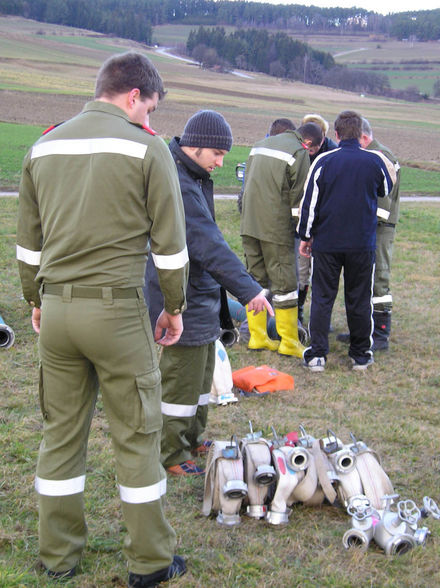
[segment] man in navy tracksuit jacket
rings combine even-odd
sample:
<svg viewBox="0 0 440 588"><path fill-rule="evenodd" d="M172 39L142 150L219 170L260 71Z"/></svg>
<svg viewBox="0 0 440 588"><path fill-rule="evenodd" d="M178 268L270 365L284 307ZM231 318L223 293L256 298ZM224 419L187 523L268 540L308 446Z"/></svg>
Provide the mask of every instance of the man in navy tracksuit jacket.
<svg viewBox="0 0 440 588"><path fill-rule="evenodd" d="M377 198L387 196L393 185L393 172L379 152L362 150L359 143L362 121L360 116L351 110L340 113L335 123L336 138L340 141L338 149L323 154L314 162L305 185L298 230L301 239L300 254L313 257L312 294L310 321L311 346L304 351L304 366L313 371L323 371L328 353L328 335L332 309L337 294L341 269L344 268L344 282L345 304L350 335L349 355L355 370L365 370L373 361L372 346L372 289L374 275Z"/></svg>

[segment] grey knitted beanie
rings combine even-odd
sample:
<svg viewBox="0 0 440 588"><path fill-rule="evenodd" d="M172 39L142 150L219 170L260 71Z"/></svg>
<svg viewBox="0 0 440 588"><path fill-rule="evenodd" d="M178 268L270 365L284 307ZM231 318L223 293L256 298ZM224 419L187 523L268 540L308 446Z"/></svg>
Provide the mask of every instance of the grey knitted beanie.
<svg viewBox="0 0 440 588"><path fill-rule="evenodd" d="M180 146L186 146L204 148L210 148L229 151L231 150L233 139L230 126L221 114L212 110L201 110L192 116L186 123L180 142Z"/></svg>

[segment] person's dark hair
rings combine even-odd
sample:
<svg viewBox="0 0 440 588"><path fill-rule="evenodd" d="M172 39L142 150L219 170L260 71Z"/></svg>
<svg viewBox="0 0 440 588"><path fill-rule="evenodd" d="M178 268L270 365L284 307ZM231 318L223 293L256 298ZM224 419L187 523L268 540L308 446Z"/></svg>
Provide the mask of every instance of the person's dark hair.
<svg viewBox="0 0 440 588"><path fill-rule="evenodd" d="M290 119L284 118L274 120L270 126L269 133L270 136L274 136L284 132L287 130L296 130L296 126L294 124Z"/></svg>
<svg viewBox="0 0 440 588"><path fill-rule="evenodd" d="M311 147L320 146L324 138L324 134L322 129L319 125L315 123L310 122L302 125L298 128L298 132L304 140L311 140Z"/></svg>
<svg viewBox="0 0 440 588"><path fill-rule="evenodd" d="M160 100L165 96L165 92L162 80L156 68L150 60L145 56L133 51L121 54L112 56L103 63L98 73L95 89L95 100L104 97L111 98L119 94L125 93L135 88L140 90L141 99L152 98L153 94L157 92Z"/></svg>
<svg viewBox="0 0 440 588"><path fill-rule="evenodd" d="M347 110L340 113L334 123L334 128L337 133L340 140L349 139L359 139L362 134L362 119L360 115L354 111Z"/></svg>

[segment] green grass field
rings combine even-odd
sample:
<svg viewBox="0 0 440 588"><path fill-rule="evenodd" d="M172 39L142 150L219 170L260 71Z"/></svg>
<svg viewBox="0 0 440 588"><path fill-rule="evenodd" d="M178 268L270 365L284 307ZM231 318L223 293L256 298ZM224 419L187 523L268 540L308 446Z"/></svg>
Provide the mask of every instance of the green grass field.
<svg viewBox="0 0 440 588"><path fill-rule="evenodd" d="M350 371L346 347L331 335L327 369L323 375L304 372L298 359L284 358L270 352L250 352L241 342L228 351L233 370L248 365L267 364L294 375L295 389L293 393L282 392L260 398L241 398L235 405L210 409L207 435L214 439L229 439L233 433L243 437L248 431L248 420L252 420L254 429L269 435L272 424L281 435L303 424L310 435L325 436L329 427L346 442L351 431L378 452L399 496L413 500L420 506L425 494L439 501L440 459L438 392L440 384L440 314L440 204L403 203L397 230L392 277L394 304L390 351L376 354L374 366L364 375ZM432 532L426 543L401 556L386 557L380 548L372 544L366 553L344 551L341 536L350 528L350 519L341 507L326 505L316 508L294 505L288 526L277 529L244 517L240 526L229 530L218 526L214 519L202 517L203 479L169 479L166 512L178 536L178 552L188 560L188 574L170 585L182 588L234 588L323 587L432 588L440 584L440 522L430 518L423 522ZM30 309L22 299L15 259L16 198L1 198L0 203L0 313L16 334L15 346L0 352L2 391L0 398L0 586L7 588L49 587L53 585L38 568L38 519L33 480L42 427L38 401L38 367L37 338L30 325ZM127 570L121 551L125 531L120 511L108 425L99 400L90 435L85 502L90 535L77 578L62 584L69 588L121 588L126 585ZM217 220L234 250L241 255L238 213L234 202L217 201ZM336 302L332 320L336 333L346 329L341 293Z"/></svg>
<svg viewBox="0 0 440 588"><path fill-rule="evenodd" d="M19 182L23 157L32 144L38 139L44 129L40 127L0 122L0 190L16 190ZM234 145L231 151L224 159L224 166L215 170L212 175L215 183L215 189L217 193L238 193L241 184L236 180L235 170L236 164L247 161L250 149L249 147ZM401 188L402 193L421 194L438 194L440 190L440 172L403 167L402 171Z"/></svg>

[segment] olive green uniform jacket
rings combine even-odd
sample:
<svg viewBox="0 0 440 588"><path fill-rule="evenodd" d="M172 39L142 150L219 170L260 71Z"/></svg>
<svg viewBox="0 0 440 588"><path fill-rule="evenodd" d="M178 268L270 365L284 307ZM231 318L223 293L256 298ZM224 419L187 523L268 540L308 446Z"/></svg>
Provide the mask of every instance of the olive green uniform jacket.
<svg viewBox="0 0 440 588"><path fill-rule="evenodd" d="M167 311L174 314L182 310L185 299L186 249L184 215L179 186L174 162L164 141L131 121L122 110L112 104L96 101L87 104L80 114L41 137L25 157L20 188L17 236L17 255L24 296L28 302L40 306L39 288L42 282L80 284L86 286L143 287L148 238L158 273Z"/></svg>
<svg viewBox="0 0 440 588"><path fill-rule="evenodd" d="M308 151L304 148L300 135L295 131L288 130L278 135L268 137L256 144L251 151L246 167L246 171L241 224L241 235L253 237L262 241L278 244L294 244L295 228L292 216L297 217L299 205L310 164Z"/></svg>

